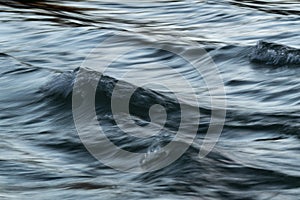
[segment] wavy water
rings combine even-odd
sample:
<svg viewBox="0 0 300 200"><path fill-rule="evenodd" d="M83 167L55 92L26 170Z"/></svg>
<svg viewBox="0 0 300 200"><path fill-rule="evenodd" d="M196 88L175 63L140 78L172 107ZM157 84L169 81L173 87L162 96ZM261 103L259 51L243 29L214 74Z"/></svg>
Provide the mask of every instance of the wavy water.
<svg viewBox="0 0 300 200"><path fill-rule="evenodd" d="M188 0L184 1L145 1L141 3L132 0L115 2L107 1L19 1L0 1L0 64L0 199L205 199L298 199L300 192L300 144L300 97L300 49L300 3L294 0L252 1L217 0L213 1ZM180 158L166 167L155 171L143 173L128 173L119 171L107 166L89 153L75 127L73 109L81 106L73 100L75 80L88 84L98 82L95 96L97 120L109 139L117 146L131 152L141 153L145 156L137 163L145 170L159 159L166 159L172 154L162 148L175 139L178 149L186 147L189 140L176 140L175 136L180 126L183 105L190 109L188 124L183 129L189 135L193 127L197 127L197 133L191 145ZM197 45L208 52L222 78L226 94L226 119L220 138L211 152L204 159L198 156L214 114L211 99L221 100L219 82L212 82L208 91L207 78L198 74L188 62L171 52L155 48L149 48L149 45L171 46L184 52L192 52ZM111 108L112 95L117 83L126 90L136 88L129 102L131 118L148 138L138 138L124 133L118 124ZM104 60L96 66L104 66L117 51L131 47L135 49L113 61L106 73L97 72L87 60L95 46ZM197 54L194 61L202 62L201 69L208 77L214 77L212 66L203 64L208 60ZM178 81L177 72L193 87L199 101L196 105L190 98L192 92ZM125 44L118 41L104 45L104 41L113 35L130 38ZM152 105L162 105L166 111L151 119ZM88 94L89 87L85 85L74 92L83 97ZM128 167L132 164L129 160L121 159L121 164ZM170 91L158 84L173 85L174 90ZM158 125L164 125L156 135L151 135ZM104 153L113 157L110 151L103 149ZM128 75L126 80L121 76L131 71ZM121 104L123 96L116 96ZM86 130L94 130L95 126L89 126ZM200 111L199 120L194 111ZM80 70L85 73L81 76L77 76ZM167 117L165 123L161 124L163 117ZM155 84L143 85L150 81ZM183 99L176 98L179 93Z"/></svg>
<svg viewBox="0 0 300 200"><path fill-rule="evenodd" d="M267 64L269 65L278 66L295 65L296 67L300 65L300 50L295 48L293 48L278 44L274 43L270 43L263 41L259 41L256 46L253 50L250 56L250 60L254 62L258 62Z"/></svg>

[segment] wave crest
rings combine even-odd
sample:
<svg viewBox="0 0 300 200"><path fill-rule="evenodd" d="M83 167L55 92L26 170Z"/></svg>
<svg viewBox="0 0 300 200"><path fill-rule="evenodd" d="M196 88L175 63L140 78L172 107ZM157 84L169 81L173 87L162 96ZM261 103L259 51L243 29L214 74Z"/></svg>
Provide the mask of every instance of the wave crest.
<svg viewBox="0 0 300 200"><path fill-rule="evenodd" d="M257 45L255 46L250 54L250 61L253 62L276 66L295 65L300 65L300 50L295 48L290 47L280 44L263 41L258 41Z"/></svg>

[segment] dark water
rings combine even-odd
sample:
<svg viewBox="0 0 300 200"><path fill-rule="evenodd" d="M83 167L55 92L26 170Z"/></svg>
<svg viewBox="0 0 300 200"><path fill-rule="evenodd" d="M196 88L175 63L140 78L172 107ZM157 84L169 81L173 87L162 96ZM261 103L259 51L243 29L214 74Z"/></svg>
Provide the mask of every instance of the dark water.
<svg viewBox="0 0 300 200"><path fill-rule="evenodd" d="M197 199L299 199L300 193L300 75L300 3L295 0L249 1L221 0L203 2L197 0L175 1L144 1L139 3L132 1L24 1L1 1L0 64L0 152L0 199ZM154 81L167 80L174 84L172 71L162 68L163 63L183 71L190 83L195 85L201 99L199 107L201 118L199 124L192 120L190 124L199 126L198 133L192 145L177 161L166 167L157 171L139 174L121 172L104 165L89 153L80 140L74 125L72 113L72 88L77 71L91 50L112 34L139 39L140 43L125 44L142 48L144 43L167 44L188 50L186 46L182 47L182 41L189 41L201 45L209 54L219 69L225 85L227 104L227 115L222 135L212 152L202 159L198 157L199 148L209 124L210 112L208 93L201 78L191 70L187 64L170 53L156 49L147 49L136 51L119 59L109 77L100 83L97 109L98 119L114 143L122 148L135 152L143 151L152 156L158 152L151 149L169 142L180 120L179 108L172 95L160 88L150 90L141 88L135 94L131 103L132 113L139 124L147 123L149 117L147 113L151 104L164 101L169 110L168 120L163 135L142 139L131 138L121 134L113 120L108 106L112 89L109 84L116 81L120 72L127 71L138 65L147 64L153 66L153 70L143 71L130 78L143 82L145 78L151 77ZM109 48L123 48L124 44L116 43L102 48L104 55ZM83 78L88 79L96 73L91 71ZM178 92L185 89L178 85ZM187 100L188 105L195 106ZM212 91L211 95L218 95Z"/></svg>

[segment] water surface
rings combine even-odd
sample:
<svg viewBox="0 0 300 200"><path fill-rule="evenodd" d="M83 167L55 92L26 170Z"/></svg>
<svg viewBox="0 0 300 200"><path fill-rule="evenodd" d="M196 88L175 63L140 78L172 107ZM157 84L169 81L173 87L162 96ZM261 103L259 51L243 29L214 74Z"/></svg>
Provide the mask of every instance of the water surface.
<svg viewBox="0 0 300 200"><path fill-rule="evenodd" d="M7 199L186 199L297 199L300 194L300 147L299 143L300 135L300 65L299 61L300 37L300 4L297 0L247 1L223 0L208 1L204 3L200 0L180 1L175 0L134 2L126 1L111 2L105 1L20 1L0 1L0 19L1 23L0 42L0 152L0 199ZM201 112L198 133L193 144L181 158L167 167L157 171L141 174L119 172L104 165L93 157L82 144L76 131L72 115L70 93L75 69L79 67L91 50L112 34L140 39L141 44L131 43L144 50L134 52L119 59L114 65L115 73L111 76L118 77L117 72L126 71L140 65L150 65L154 67L132 78L142 83L145 72L156 81L167 79L172 83L172 72L161 66L166 65L182 70L190 82L195 85L202 98L199 108ZM171 44L178 48L185 42L197 43L207 51L217 66L224 81L227 100L227 116L220 140L210 154L201 160L198 156L199 148L209 124L210 113L208 93L202 80L191 69L189 65L170 53L156 49L143 48L144 41L156 44ZM114 143L125 149L137 152L156 152L151 150L168 142L177 126L179 114L177 106L172 104L169 122L164 131L165 135L142 140L126 137L113 122L107 99L100 99L97 111L99 119ZM147 123L148 116L144 114L153 102L149 96L136 93L138 101L132 112L139 123ZM165 93L163 88L156 88L154 99ZM121 48L125 45L116 43L104 48ZM178 91L184 90L178 85ZM190 122L194 125L199 125L194 121Z"/></svg>

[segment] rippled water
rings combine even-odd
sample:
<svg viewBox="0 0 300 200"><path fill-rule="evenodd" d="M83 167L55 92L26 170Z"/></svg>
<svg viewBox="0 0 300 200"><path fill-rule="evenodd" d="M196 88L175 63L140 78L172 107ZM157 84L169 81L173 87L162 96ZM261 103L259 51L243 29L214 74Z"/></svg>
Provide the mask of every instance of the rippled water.
<svg viewBox="0 0 300 200"><path fill-rule="evenodd" d="M127 0L115 2L103 1L0 1L0 28L0 120L0 199L9 199L182 199L298 199L300 194L300 131L300 42L300 4L297 0L248 1L222 0L209 1L191 0L173 1L169 0L136 2ZM140 42L115 43L98 49L105 57L114 54L114 50L132 46L141 49L121 57L113 64L107 78L102 81L98 87L96 108L98 119L110 139L121 148L134 152L143 152L151 158L160 152L159 148L172 139L180 121L180 109L173 95L161 87L141 88L133 95L130 112L141 127L149 122L148 110L153 103L160 103L167 107L168 115L166 126L161 134L144 139L129 137L121 133L112 116L109 102L112 91L110 84L114 85L120 74L142 66L150 67L135 74L130 74L130 81L123 84L142 83L150 79L154 82L166 81L176 86L177 92L186 93L184 86L176 83L174 72L162 66L168 66L179 70L195 89L199 96L200 123L191 112L190 126L199 126L197 135L192 145L177 161L166 167L156 171L144 173L124 173L106 166L91 155L82 143L75 128L72 112L72 89L78 69L91 51L112 34L130 38ZM204 82L186 62L169 52L145 46L146 43L172 46L188 52L196 43L207 51L217 66L224 82L227 103L226 120L220 139L214 149L204 158L198 158L199 148L208 128L211 112L209 94L218 98L217 91L208 92ZM88 81L96 72L90 71L82 78ZM191 101L185 100L188 106L195 107ZM206 71L210 72L209 66L204 66Z"/></svg>

